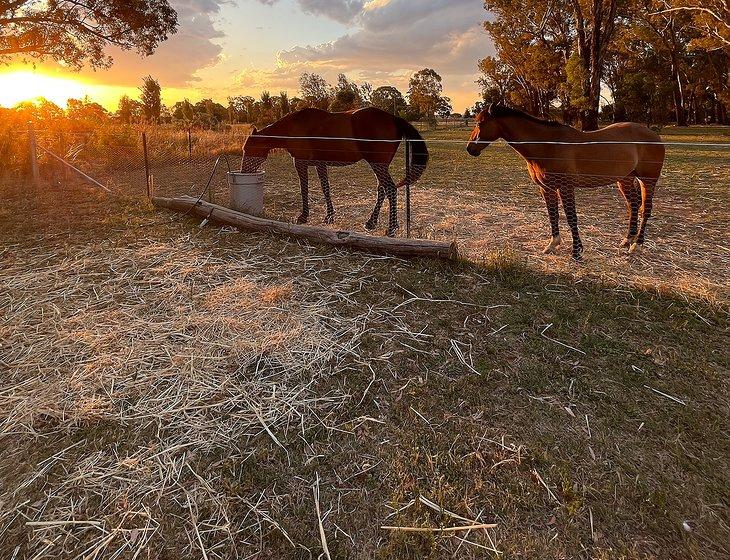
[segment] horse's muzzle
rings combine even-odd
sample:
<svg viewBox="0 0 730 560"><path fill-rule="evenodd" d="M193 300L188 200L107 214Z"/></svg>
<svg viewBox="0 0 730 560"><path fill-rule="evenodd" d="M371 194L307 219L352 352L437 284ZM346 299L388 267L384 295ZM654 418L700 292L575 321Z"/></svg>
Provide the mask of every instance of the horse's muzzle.
<svg viewBox="0 0 730 560"><path fill-rule="evenodd" d="M244 156L241 163L241 167L240 171L244 173L257 173L267 159L262 157L248 156Z"/></svg>
<svg viewBox="0 0 730 560"><path fill-rule="evenodd" d="M469 143L467 146L467 151L470 155L474 157L478 157L481 153L483 149L481 146L476 145L476 143Z"/></svg>

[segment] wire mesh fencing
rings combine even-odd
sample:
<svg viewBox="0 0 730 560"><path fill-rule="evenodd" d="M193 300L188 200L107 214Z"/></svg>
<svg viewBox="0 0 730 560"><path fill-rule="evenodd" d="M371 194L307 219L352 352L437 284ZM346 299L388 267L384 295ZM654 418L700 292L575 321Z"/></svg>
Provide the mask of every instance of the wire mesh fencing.
<svg viewBox="0 0 730 560"><path fill-rule="evenodd" d="M466 152L469 129L464 126L423 134L429 150L428 166L412 188L412 236L433 239L458 240L463 255L477 263L497 251L508 252L524 261L557 271L569 268L574 226L578 228L582 253L587 264L577 274L595 274L612 282L678 287L696 294L727 297L730 280L730 157L730 142L726 142L723 129L716 134L716 141L666 143L666 158L652 200L652 215L646 226L644 249L629 261L626 257L627 241L641 230L641 211L646 209L641 183L634 176L623 178L625 189L617 189L619 176L562 172L550 177L554 192L537 185L520 155L506 143L494 143L475 158ZM49 155L50 151L119 194L142 196L150 188L157 197L200 196L211 179L205 199L227 207L231 204L226 171L240 169L247 130L240 128L225 132L202 132L160 129L111 135L98 132L79 134L37 133L43 179L55 186L81 179ZM265 172L264 217L290 222L303 221L343 229L372 229L382 236L394 225L389 213L388 185L402 183L408 171L405 142L399 142L388 165L332 159L308 160L297 166L290 153L273 140L260 169ZM395 190L397 235L404 235L406 219L405 188ZM214 162L222 156L222 165L212 174ZM306 177L306 207L301 186ZM374 218L377 207L382 208L378 224ZM565 191L574 191L574 198L565 198ZM556 244L556 223L562 245ZM542 255L545 248L559 256Z"/></svg>

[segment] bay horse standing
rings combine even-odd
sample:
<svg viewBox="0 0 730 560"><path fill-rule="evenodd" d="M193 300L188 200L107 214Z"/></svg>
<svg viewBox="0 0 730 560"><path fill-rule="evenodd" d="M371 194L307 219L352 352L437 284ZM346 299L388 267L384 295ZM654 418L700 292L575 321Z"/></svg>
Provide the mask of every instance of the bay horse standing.
<svg viewBox="0 0 730 560"><path fill-rule="evenodd" d="M416 129L403 119L376 108L371 107L352 111L333 113L314 108L303 109L290 114L260 131L254 130L245 143L241 172L254 172L259 169L273 149L284 149L291 155L300 181L302 204L302 211L296 222L305 224L309 219L308 167L316 167L327 207L325 223L334 223L334 209L331 198L328 168L351 165L363 160L367 162L378 179L377 199L372 214L365 224L365 229L372 230L377 226L380 210L387 195L389 203L389 221L387 236L394 236L398 228L397 203L397 188L415 183L425 171L429 157L426 143ZM389 169L403 138L411 142L411 161L405 178L397 186L390 173Z"/></svg>
<svg viewBox="0 0 730 560"><path fill-rule="evenodd" d="M540 188L548 210L553 238L544 253L552 253L561 243L558 221L558 205L561 200L572 234L573 244L572 257L579 261L583 248L579 233L575 202L575 188L604 186L616 182L626 201L629 218L628 234L620 245L633 253L644 243L647 223L651 215L655 188L665 160L665 149L660 136L641 124L627 122L614 124L599 130L585 133L563 124L542 120L515 109L493 103L476 117L477 123L467 147L469 155L478 156L493 141L502 138L526 160L530 177Z"/></svg>

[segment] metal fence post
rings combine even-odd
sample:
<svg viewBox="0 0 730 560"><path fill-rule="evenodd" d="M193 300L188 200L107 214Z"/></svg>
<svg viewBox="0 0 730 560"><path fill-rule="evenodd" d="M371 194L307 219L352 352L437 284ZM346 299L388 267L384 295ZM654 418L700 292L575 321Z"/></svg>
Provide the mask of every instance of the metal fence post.
<svg viewBox="0 0 730 560"><path fill-rule="evenodd" d="M29 121L28 124L29 157L29 161L33 184L37 187L40 183L40 178L37 154L37 142L34 125L33 121Z"/></svg>
<svg viewBox="0 0 730 560"><path fill-rule="evenodd" d="M411 147L408 139L405 139L405 161L406 183L406 234L407 238L411 238L411 186L409 181L410 177L411 163Z"/></svg>
<svg viewBox="0 0 730 560"><path fill-rule="evenodd" d="M142 132L142 142L143 146L144 162L146 182L146 190L148 198L152 198L151 197L150 172L148 154L147 137L145 132Z"/></svg>

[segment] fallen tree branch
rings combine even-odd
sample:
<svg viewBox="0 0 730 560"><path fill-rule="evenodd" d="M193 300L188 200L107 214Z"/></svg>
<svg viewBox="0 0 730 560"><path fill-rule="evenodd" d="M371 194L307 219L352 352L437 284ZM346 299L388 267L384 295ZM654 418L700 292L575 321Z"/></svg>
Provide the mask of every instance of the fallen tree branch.
<svg viewBox="0 0 730 560"><path fill-rule="evenodd" d="M367 252L383 253L406 258L422 257L454 260L459 257L456 243L422 239L408 239L371 236L350 231L339 231L327 228L286 223L240 213L221 206L198 200L191 197L167 198L155 197L152 201L158 207L191 214L214 222L232 226L247 230L302 238L319 243L325 243L338 247Z"/></svg>

